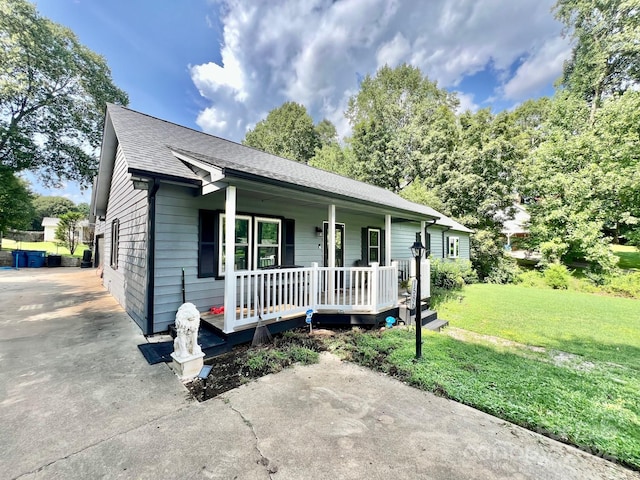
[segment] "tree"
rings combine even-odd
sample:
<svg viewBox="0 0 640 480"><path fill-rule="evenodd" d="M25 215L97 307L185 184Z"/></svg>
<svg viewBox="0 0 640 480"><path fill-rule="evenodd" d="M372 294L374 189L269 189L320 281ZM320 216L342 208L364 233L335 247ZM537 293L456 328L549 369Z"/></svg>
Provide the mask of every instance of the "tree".
<svg viewBox="0 0 640 480"><path fill-rule="evenodd" d="M127 105L127 95L113 84L110 72L103 58L82 45L70 30L39 15L34 6L25 0L0 0L0 165L15 172L26 170L40 172L43 182L49 186L63 180L75 180L87 186L95 172L97 160L95 152L100 144L105 106L107 102Z"/></svg>
<svg viewBox="0 0 640 480"><path fill-rule="evenodd" d="M81 212L71 211L60 216L60 222L56 228L55 237L62 245L69 249L72 256L81 241L78 232L79 222L85 218Z"/></svg>
<svg viewBox="0 0 640 480"><path fill-rule="evenodd" d="M568 92L561 92L555 97L544 127L545 141L533 151L524 169L527 181L523 182L525 195L536 200L528 206L531 217L530 233L532 242L539 247L545 261L568 263L578 260L590 262L595 270L608 271L614 266L614 259L608 247L608 242L603 232L609 213L602 203L606 196L605 170L599 154L600 142L589 122L590 107L584 100Z"/></svg>
<svg viewBox="0 0 640 480"><path fill-rule="evenodd" d="M0 240L3 233L8 229L28 229L33 215L32 194L29 189L28 183L24 180L15 176L13 172L6 168L0 166Z"/></svg>
<svg viewBox="0 0 640 480"><path fill-rule="evenodd" d="M565 24L565 32L575 41L571 58L565 63L562 82L570 91L589 102L590 108L589 123L594 124L596 110L600 107L602 99L617 93L622 93L631 86L640 82L640 43L638 39L640 32L640 5L637 0L558 0L554 8L556 18Z"/></svg>
<svg viewBox="0 0 640 480"><path fill-rule="evenodd" d="M323 145L322 148L316 150L315 156L309 161L309 165L314 167L333 172L346 177L355 178L355 168L353 154L349 147L341 147L337 142Z"/></svg>
<svg viewBox="0 0 640 480"><path fill-rule="evenodd" d="M269 153L291 159L299 162L306 163L314 156L316 148L321 146L319 135L309 114L304 106L293 102L286 102L282 106L270 111L266 118L258 123L253 130L248 131L242 143Z"/></svg>
<svg viewBox="0 0 640 480"><path fill-rule="evenodd" d="M326 119L322 119L315 127L318 137L321 146L332 145L338 143L338 136L336 128L333 123Z"/></svg>
<svg viewBox="0 0 640 480"><path fill-rule="evenodd" d="M361 83L359 92L350 98L346 115L353 129L352 138L348 140L354 152L357 177L361 180L398 192L420 176L425 168L431 168L452 152L455 142L455 117L454 110L457 105L457 98L421 74L418 68L404 64L393 69L387 66L380 68L374 77L367 75Z"/></svg>
<svg viewBox="0 0 640 480"><path fill-rule="evenodd" d="M58 196L37 196L33 199L34 215L33 213L32 228L34 230L42 230L42 220L46 217L60 218L64 214L75 210L76 208L75 204L70 200L64 197Z"/></svg>

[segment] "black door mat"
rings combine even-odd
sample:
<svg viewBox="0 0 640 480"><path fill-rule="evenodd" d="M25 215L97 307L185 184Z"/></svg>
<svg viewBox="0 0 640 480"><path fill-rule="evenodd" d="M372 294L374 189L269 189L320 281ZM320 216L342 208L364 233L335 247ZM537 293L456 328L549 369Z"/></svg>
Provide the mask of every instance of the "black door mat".
<svg viewBox="0 0 640 480"><path fill-rule="evenodd" d="M172 362L171 354L173 351L173 341L168 341L164 342L139 344L138 347L146 360L151 365L163 362ZM215 333L201 324L198 334L198 342L203 351L217 347L223 347L226 342L226 340Z"/></svg>

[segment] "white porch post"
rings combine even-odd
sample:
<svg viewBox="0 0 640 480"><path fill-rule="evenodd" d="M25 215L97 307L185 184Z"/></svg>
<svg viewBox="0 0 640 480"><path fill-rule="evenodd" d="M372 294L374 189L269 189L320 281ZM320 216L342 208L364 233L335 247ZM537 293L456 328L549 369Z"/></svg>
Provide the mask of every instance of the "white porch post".
<svg viewBox="0 0 640 480"><path fill-rule="evenodd" d="M225 215L225 273L224 321L224 333L234 332L236 304L236 281L234 272L235 256L235 230L236 208L236 186L228 186L226 190Z"/></svg>
<svg viewBox="0 0 640 480"><path fill-rule="evenodd" d="M385 217L385 261L384 265L389 266L391 265L391 237L392 239L391 230L391 215L387 214Z"/></svg>
<svg viewBox="0 0 640 480"><path fill-rule="evenodd" d="M379 267L379 263L375 262L372 262L370 267L371 269L371 301L372 313L378 313L378 297L379 275L380 274Z"/></svg>
<svg viewBox="0 0 640 480"><path fill-rule="evenodd" d="M336 209L334 204L329 205L328 212L328 256L328 267L335 267L335 246L335 235Z"/></svg>

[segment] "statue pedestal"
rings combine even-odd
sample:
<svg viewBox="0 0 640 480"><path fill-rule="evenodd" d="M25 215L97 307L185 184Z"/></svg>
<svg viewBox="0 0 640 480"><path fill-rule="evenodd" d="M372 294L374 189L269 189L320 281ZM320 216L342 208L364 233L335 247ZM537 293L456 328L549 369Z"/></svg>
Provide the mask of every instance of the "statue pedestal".
<svg viewBox="0 0 640 480"><path fill-rule="evenodd" d="M171 367L181 380L189 379L197 376L202 368L203 366L203 362L204 352L186 357L176 357L175 352L171 354L173 360Z"/></svg>

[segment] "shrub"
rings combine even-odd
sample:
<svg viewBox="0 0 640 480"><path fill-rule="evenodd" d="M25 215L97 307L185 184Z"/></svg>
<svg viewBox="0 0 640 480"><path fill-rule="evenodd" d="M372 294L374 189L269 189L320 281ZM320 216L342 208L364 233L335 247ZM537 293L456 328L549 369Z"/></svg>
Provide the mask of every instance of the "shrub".
<svg viewBox="0 0 640 480"><path fill-rule="evenodd" d="M492 268L489 274L485 279L485 283L505 284L514 282L521 271L515 260L507 257L502 257Z"/></svg>
<svg viewBox="0 0 640 480"><path fill-rule="evenodd" d="M622 274L610 277L609 283L607 284L605 288L612 293L633 298L640 298L640 272L636 272L634 273Z"/></svg>
<svg viewBox="0 0 640 480"><path fill-rule="evenodd" d="M547 285L554 289L567 289L569 285L569 281L571 276L567 268L563 265L555 263L548 266L544 271L544 280Z"/></svg>
<svg viewBox="0 0 640 480"><path fill-rule="evenodd" d="M519 284L526 287L540 287L546 285L543 276L540 272L533 270L522 271L522 272L518 274L514 280L514 283Z"/></svg>
<svg viewBox="0 0 640 480"><path fill-rule="evenodd" d="M431 282L434 287L449 290L460 288L466 284L477 282L478 278L469 261L465 260L448 261L444 261L440 259L431 260Z"/></svg>

